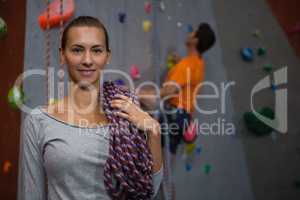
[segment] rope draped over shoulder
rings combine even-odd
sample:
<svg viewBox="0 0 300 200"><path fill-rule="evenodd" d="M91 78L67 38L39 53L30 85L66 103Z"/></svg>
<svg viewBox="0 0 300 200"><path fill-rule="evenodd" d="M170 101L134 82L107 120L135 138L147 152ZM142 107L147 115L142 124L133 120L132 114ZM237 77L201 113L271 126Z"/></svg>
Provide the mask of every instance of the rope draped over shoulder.
<svg viewBox="0 0 300 200"><path fill-rule="evenodd" d="M125 86L118 86L112 82L104 82L103 87L103 92L100 98L102 102L104 111L111 125L109 127L110 135L109 144L109 156L104 167L104 182L108 195L114 200L126 199L127 200L149 200L153 194L152 175L153 159L146 141L146 139L142 133L132 124L129 121L114 114L115 109L110 106L110 100L114 99L114 94L122 94L131 98L135 104L139 105L139 103L136 96L129 91Z"/></svg>

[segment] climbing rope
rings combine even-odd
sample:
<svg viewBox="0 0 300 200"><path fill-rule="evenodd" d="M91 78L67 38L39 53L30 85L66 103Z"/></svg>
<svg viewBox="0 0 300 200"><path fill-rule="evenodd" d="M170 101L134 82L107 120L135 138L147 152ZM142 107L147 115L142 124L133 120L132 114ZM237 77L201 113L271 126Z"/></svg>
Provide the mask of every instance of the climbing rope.
<svg viewBox="0 0 300 200"><path fill-rule="evenodd" d="M49 77L49 71L51 64L51 40L50 21L50 0L46 0L46 7L47 5L46 14L47 12L46 17L47 24L45 34L45 47L46 45L45 52L45 58L46 78L46 105L48 105L51 103L50 98L52 98L52 95L49 99L49 95L51 91L49 86L50 84L51 77ZM64 93L63 87L64 81L64 71L62 62L60 60L59 65L58 75L59 79L59 87L58 91L59 93L58 97L63 97ZM59 34L60 42L62 37L64 27L63 26L63 20L64 4L64 0L60 0L60 25Z"/></svg>
<svg viewBox="0 0 300 200"><path fill-rule="evenodd" d="M45 52L45 59L46 77L46 105L50 104L49 103L49 95L50 91L49 86L49 70L51 62L51 44L50 39L51 41L50 32L50 21L49 23L50 17L50 0L46 0L47 11L47 15L46 19L47 23L45 34L45 40L46 42L45 47L46 45Z"/></svg>
<svg viewBox="0 0 300 200"><path fill-rule="evenodd" d="M59 87L58 92L59 92L58 96L59 98L63 98L64 92L63 88L64 86L64 68L62 63L60 60L59 67L58 75L59 79ZM63 0L60 0L60 17L61 15L60 22L60 34L59 32L60 37L60 41L61 41L63 33L64 28L63 21L63 13L64 9Z"/></svg>

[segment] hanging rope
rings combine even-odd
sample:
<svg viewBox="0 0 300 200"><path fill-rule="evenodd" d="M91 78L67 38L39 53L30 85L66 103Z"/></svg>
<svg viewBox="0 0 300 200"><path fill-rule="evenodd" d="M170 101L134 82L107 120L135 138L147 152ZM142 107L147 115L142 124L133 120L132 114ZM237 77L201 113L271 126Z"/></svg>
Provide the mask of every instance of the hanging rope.
<svg viewBox="0 0 300 200"><path fill-rule="evenodd" d="M151 47L152 53L151 51L152 57L150 55L149 61L151 65L155 67L155 81L157 85L161 84L160 78L161 70L161 63L160 40L158 27L159 21L158 15L157 10L158 12L160 2L155 0L152 0L153 13L152 17L153 25L152 31L153 33L151 42L148 42L152 45ZM165 141L164 156L164 177L162 187L163 185L163 191L164 199L169 200L174 198L173 195L173 180L171 166L171 160L170 162L171 157L169 149L170 143L170 141L167 133L163 135ZM161 113L164 115L164 122L162 123L167 123L167 120L164 114L165 113ZM159 104L155 106L157 106L157 108L159 108Z"/></svg>
<svg viewBox="0 0 300 200"><path fill-rule="evenodd" d="M45 34L46 44L45 52L46 54L45 58L46 76L46 105L50 104L49 103L49 95L50 91L49 84L49 70L51 62L51 53L50 38L50 21L49 23L50 17L50 0L46 0L47 5L47 25Z"/></svg>
<svg viewBox="0 0 300 200"><path fill-rule="evenodd" d="M45 52L45 58L46 78L46 105L48 105L51 103L49 95L51 91L49 86L50 84L51 77L49 77L49 69L51 65L51 40L50 21L50 0L46 0L46 7L47 5L46 14L46 20L47 24L45 34L45 42L46 40L45 47L46 45ZM64 72L63 65L60 61L59 64L59 68L58 72L59 82L59 87L58 92L59 92L58 96L63 98L64 92L63 88L64 80ZM60 0L60 24L59 35L60 41L61 41L63 30L64 29L63 22L64 2L64 0Z"/></svg>
<svg viewBox="0 0 300 200"><path fill-rule="evenodd" d="M58 74L59 80L59 87L58 92L59 92L58 96L59 98L63 98L64 92L63 87L64 89L64 68L62 63L60 59ZM59 33L60 37L59 35L60 41L61 41L63 33L64 28L63 21L63 17L64 7L63 0L60 0L60 31Z"/></svg>

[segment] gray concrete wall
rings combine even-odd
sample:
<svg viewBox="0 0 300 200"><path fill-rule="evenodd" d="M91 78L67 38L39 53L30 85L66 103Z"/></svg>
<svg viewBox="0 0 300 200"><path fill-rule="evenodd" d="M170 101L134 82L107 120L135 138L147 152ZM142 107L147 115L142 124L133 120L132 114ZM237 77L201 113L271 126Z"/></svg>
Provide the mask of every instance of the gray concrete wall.
<svg viewBox="0 0 300 200"><path fill-rule="evenodd" d="M164 0L166 9L163 13L156 9L150 16L144 12L144 1L138 0L76 0L76 9L75 16L84 15L90 15L100 18L106 26L109 33L112 52L112 61L106 68L120 69L127 73L132 63L140 66L142 78L137 84L145 80L158 81L160 74L165 68L166 55L169 49L176 49L183 57L185 53L184 42L187 31L186 25L191 23L194 27L203 21L209 22L216 31L218 38L217 44L204 56L206 63L206 80L215 83L220 89L220 83L234 81L236 84L226 92L226 114L220 113L220 100L202 100L197 103L204 109L218 108L218 113L211 115L204 115L198 112L194 112L194 117L203 123L213 124L218 119L223 119L228 123L233 123L236 128L235 135L200 135L197 141L197 145L202 147L202 153L196 158L191 172L186 172L181 153L178 155L176 167L174 171L177 199L237 200L268 199L299 199L299 191L294 188L292 184L294 179L299 177L299 157L296 153L296 148L299 144L299 128L297 119L299 96L297 90L300 83L297 77L299 62L264 0L231 0L227 1L215 0ZM241 119L242 113L250 109L249 99L250 91L254 84L266 75L261 71L261 65L266 62L274 64L278 68L285 65L289 65L289 132L286 136L277 134L277 140L270 137L257 138L252 136L245 128ZM45 35L38 26L37 17L45 7L44 1L36 0L27 1L26 36L24 70L31 69L44 69L45 57ZM26 104L32 107L45 103L45 81L43 77L35 76L25 81L24 88L27 98ZM264 44L268 49L268 56L264 59L260 59L251 64L247 64L240 60L239 53L240 47L245 46L256 47ZM58 70L58 56L59 38L58 29L51 29L51 64ZM256 105L273 105L273 93L265 90L256 100ZM145 19L153 20L154 30L144 34L141 22ZM259 40L252 37L251 32L257 28L263 32L263 39ZM119 23L117 14L124 11L127 15L126 24ZM203 165L209 163L213 167L211 172L208 176L202 172ZM211 88L203 88L202 92L207 94L211 93ZM182 23L181 27L176 26L178 22Z"/></svg>

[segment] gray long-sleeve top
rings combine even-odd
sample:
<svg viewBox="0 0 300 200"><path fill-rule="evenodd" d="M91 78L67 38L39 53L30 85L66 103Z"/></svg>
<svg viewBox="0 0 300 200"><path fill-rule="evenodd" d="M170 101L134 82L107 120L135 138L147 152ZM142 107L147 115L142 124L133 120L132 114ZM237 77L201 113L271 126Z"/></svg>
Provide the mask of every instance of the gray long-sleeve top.
<svg viewBox="0 0 300 200"><path fill-rule="evenodd" d="M97 127L81 127L69 124L53 117L47 113L39 106L31 111L26 117L23 123L20 141L19 173L18 178L18 200L103 200L109 199L104 187L103 176L103 171L104 165L108 156L109 136L108 125ZM163 170L161 169L153 175L153 182L155 194L156 194L162 180Z"/></svg>

